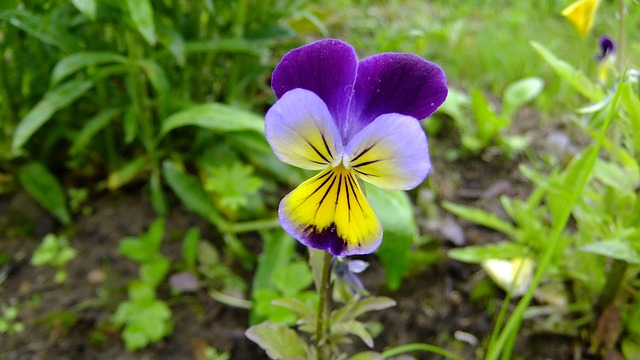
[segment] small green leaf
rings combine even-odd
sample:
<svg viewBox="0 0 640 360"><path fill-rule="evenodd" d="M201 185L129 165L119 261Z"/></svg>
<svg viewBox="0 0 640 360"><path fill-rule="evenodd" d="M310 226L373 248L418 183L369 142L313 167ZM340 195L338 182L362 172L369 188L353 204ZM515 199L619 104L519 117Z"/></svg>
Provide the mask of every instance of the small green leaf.
<svg viewBox="0 0 640 360"><path fill-rule="evenodd" d="M73 54L63 58L57 63L51 73L51 82L53 86L69 75L85 67L94 66L106 63L127 63L127 58L116 53L108 52L82 52L80 53Z"/></svg>
<svg viewBox="0 0 640 360"><path fill-rule="evenodd" d="M448 251L448 256L453 259L458 261L470 263L480 263L487 260L496 259L509 259L526 256L527 251L524 247L517 244L506 242L503 243L482 245L478 246L469 246L462 248L456 248Z"/></svg>
<svg viewBox="0 0 640 360"><path fill-rule="evenodd" d="M272 359L295 360L305 360L307 357L307 344L299 337L295 331L286 326L268 322L258 325L250 327L245 333L248 338L257 344L266 351L267 355Z"/></svg>
<svg viewBox="0 0 640 360"><path fill-rule="evenodd" d="M69 225L72 220L66 204L63 188L56 178L48 171L46 167L41 164L36 162L32 162L24 166L18 170L18 180L27 192L45 208L49 211L64 225Z"/></svg>
<svg viewBox="0 0 640 360"><path fill-rule="evenodd" d="M275 287L286 296L294 295L307 288L313 283L313 277L307 263L303 261L295 261L288 264L282 269L273 273L272 276Z"/></svg>
<svg viewBox="0 0 640 360"><path fill-rule="evenodd" d="M342 335L351 334L360 337L363 341L368 347L372 348L374 344L373 339L371 335L362 323L354 320L350 321L336 323L331 325L331 335Z"/></svg>
<svg viewBox="0 0 640 360"><path fill-rule="evenodd" d="M376 253L385 267L385 278L387 286L392 290L398 290L405 270L407 265L408 257L416 232L416 227L413 210L410 199L406 193L402 191L385 191L373 186L367 186L366 191L367 197L381 222L384 230L384 237L382 243Z"/></svg>
<svg viewBox="0 0 640 360"><path fill-rule="evenodd" d="M120 168L110 174L107 180L107 187L112 191L113 191L129 183L139 175L148 169L147 168L149 164L146 157L141 157L132 160Z"/></svg>
<svg viewBox="0 0 640 360"><path fill-rule="evenodd" d="M544 82L541 78L534 77L521 79L509 85L504 91L502 109L502 116L509 118L522 106L538 97L544 88Z"/></svg>
<svg viewBox="0 0 640 360"><path fill-rule="evenodd" d="M14 26L28 33L44 43L57 47L66 52L72 51L78 48L76 39L64 29L53 26L50 21L46 21L42 16L32 13L26 10L8 10L0 12L0 20L6 20Z"/></svg>
<svg viewBox="0 0 640 360"><path fill-rule="evenodd" d="M534 41L530 43L538 53L554 70L558 75L566 81L578 92L590 100L596 102L600 101L604 96L602 90L595 84L583 73L580 70L576 69L570 64L556 57L553 53L537 42Z"/></svg>
<svg viewBox="0 0 640 360"><path fill-rule="evenodd" d="M212 130L218 133L222 133L244 131L251 131L264 134L264 122L262 117L250 112L219 103L212 103L192 107L174 114L167 118L163 123L160 133L160 137L177 128L187 126L197 126Z"/></svg>
<svg viewBox="0 0 640 360"><path fill-rule="evenodd" d="M202 187L198 180L185 172L172 162L168 161L163 161L163 174L169 185L187 209L194 212L219 227L226 223L219 214L215 206Z"/></svg>
<svg viewBox="0 0 640 360"><path fill-rule="evenodd" d="M18 152L22 147L36 131L50 119L55 112L69 105L87 92L94 85L93 81L85 80L72 80L61 85L52 90L48 91L44 96L28 113L20 122L15 130L13 138L12 147L12 152Z"/></svg>
<svg viewBox="0 0 640 360"><path fill-rule="evenodd" d="M362 352L355 355L349 358L348 360L382 360L386 358L381 355L382 354L372 351L368 351L366 352Z"/></svg>
<svg viewBox="0 0 640 360"><path fill-rule="evenodd" d="M158 169L153 169L149 181L151 197L151 203L153 208L158 215L164 216L169 212L167 200L165 196L160 178L160 173Z"/></svg>
<svg viewBox="0 0 640 360"><path fill-rule="evenodd" d="M153 286L156 286L164 279L168 272L171 264L170 260L165 258L159 257L156 256L152 261L147 262L141 266L140 271L140 279L145 282Z"/></svg>
<svg viewBox="0 0 640 360"><path fill-rule="evenodd" d="M154 15L153 8L149 0L127 0L127 6L132 20L138 31L149 44L153 46L156 42L156 37L154 21Z"/></svg>
<svg viewBox="0 0 640 360"><path fill-rule="evenodd" d="M600 255L610 258L625 261L631 264L640 264L640 255L637 249L631 245L630 240L616 239L599 241L582 246L580 249L582 251Z"/></svg>
<svg viewBox="0 0 640 360"><path fill-rule="evenodd" d="M94 21L96 20L96 8L97 10L96 0L72 0L73 5L82 13L90 19Z"/></svg>
<svg viewBox="0 0 640 360"><path fill-rule="evenodd" d="M185 52L186 45L182 35L171 27L161 22L156 22L157 27L156 29L158 37L158 41L169 50L176 60L179 66L184 66L186 61Z"/></svg>
<svg viewBox="0 0 640 360"><path fill-rule="evenodd" d="M493 214L477 208L448 202L444 202L443 205L444 209L457 216L473 222L480 225L496 230L512 238L516 236L516 230L514 226Z"/></svg>
<svg viewBox="0 0 640 360"><path fill-rule="evenodd" d="M378 311L386 309L392 307L396 305L396 301L391 298L380 296L373 296L364 298L358 301L351 312L352 320L363 314L372 311Z"/></svg>
<svg viewBox="0 0 640 360"><path fill-rule="evenodd" d="M80 132L73 138L73 142L68 153L72 156L76 156L88 147L95 135L109 124L111 120L122 113L122 109L114 108L110 108L102 111L86 121Z"/></svg>
<svg viewBox="0 0 640 360"><path fill-rule="evenodd" d="M169 80L163 68L156 62L152 60L145 59L143 60L139 60L137 63L143 70L146 74L151 84L156 92L159 93L164 94L168 92L170 88Z"/></svg>
<svg viewBox="0 0 640 360"><path fill-rule="evenodd" d="M182 248L183 258L184 259L186 268L190 270L195 269L198 252L198 247L201 240L200 230L196 227L193 227L187 231L183 240Z"/></svg>

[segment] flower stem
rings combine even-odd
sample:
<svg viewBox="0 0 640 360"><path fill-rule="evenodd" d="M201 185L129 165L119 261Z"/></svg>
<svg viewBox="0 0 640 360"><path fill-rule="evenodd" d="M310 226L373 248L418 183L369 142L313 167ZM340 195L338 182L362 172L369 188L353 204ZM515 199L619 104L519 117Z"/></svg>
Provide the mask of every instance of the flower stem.
<svg viewBox="0 0 640 360"><path fill-rule="evenodd" d="M596 309L598 316L601 316L609 305L613 302L624 278L628 264L626 261L614 259L604 287L600 294L599 298L596 304Z"/></svg>
<svg viewBox="0 0 640 360"><path fill-rule="evenodd" d="M328 297L330 286L330 268L332 256L328 251L325 251L323 259L322 274L320 285L317 290L319 297L319 301L317 311L316 333L315 336L316 340L317 356L318 360L324 360L324 353L323 349L324 341L324 326L325 328L324 319L329 306Z"/></svg>

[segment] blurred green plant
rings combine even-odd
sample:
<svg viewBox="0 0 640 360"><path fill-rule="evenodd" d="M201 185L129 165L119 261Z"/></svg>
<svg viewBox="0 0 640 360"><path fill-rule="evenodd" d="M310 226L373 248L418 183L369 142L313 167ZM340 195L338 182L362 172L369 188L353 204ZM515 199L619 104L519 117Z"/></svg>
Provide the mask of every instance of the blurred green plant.
<svg viewBox="0 0 640 360"><path fill-rule="evenodd" d="M640 152L637 129L640 129L640 100L636 91L639 82L634 70L626 70L616 75L618 82L610 89L593 82L580 70L560 59L540 44L533 43L534 48L567 83L592 103L576 111L580 117L574 123L592 138L591 144L573 158L562 171L555 167L549 174L521 165L520 170L534 185L533 191L525 201L501 197L502 207L511 220L504 220L488 212L472 207L446 203L445 208L454 214L505 234L508 240L502 243L453 249L448 253L452 258L466 262L483 263L489 260L525 257L533 259L537 266L528 289L506 322L506 304L501 311L487 350L487 358L509 357L513 349L513 341L527 309L534 294L553 304L555 299L556 312L561 314L571 308L573 316L564 320L563 331L573 335L583 334L583 339L592 344L590 351L604 356L614 353L617 346L621 347L625 357L633 358L637 354L638 344L636 338L627 335L635 332L629 320L634 318L639 284L631 279L640 271L640 247L637 241L639 234L637 226L640 222L640 198L637 191L640 186ZM607 336L597 329L610 325L615 336ZM617 316L623 320L615 326L610 319ZM573 225L568 224L569 216L575 221ZM513 289L508 289L508 300ZM545 284L538 288L544 278Z"/></svg>
<svg viewBox="0 0 640 360"><path fill-rule="evenodd" d="M271 52L278 51L279 41L288 40L294 32L287 23L306 5L306 1L268 1L250 5L245 0L217 4L214 12L212 1L182 2L97 0L93 1L72 1L54 0L39 4L15 0L0 5L0 31L3 35L0 60L0 110L4 119L0 136L0 169L11 175L18 163L26 163L24 172L31 169L30 162L37 162L51 175L41 181L41 187L58 185L54 178L64 172L72 172L76 178L96 183L90 191L114 190L146 178L153 206L159 214L166 214L168 206L163 187L161 161L173 155L188 161L217 146L216 134L250 131L262 132L261 118L252 114L250 110L263 108L271 99L266 90L266 70L272 67ZM66 226L71 222L69 214L61 211L66 205L64 198L38 196L38 188L30 187L26 175L20 177L20 183ZM170 132L186 126L199 129L181 129L179 136L166 136ZM37 61L20 61L24 57Z"/></svg>
<svg viewBox="0 0 640 360"><path fill-rule="evenodd" d="M19 309L17 305L2 305L0 308L2 312L0 316L0 334L9 334L9 335L17 333L24 331L24 324L20 321L17 320L19 313Z"/></svg>
<svg viewBox="0 0 640 360"><path fill-rule="evenodd" d="M518 109L537 98L542 92L544 85L543 79L535 77L529 77L517 81L507 86L502 97L501 110L497 112L490 102L479 89L470 90L471 98L459 90L451 89L447 99L439 111L451 117L460 135L462 144L465 151L462 153L456 152L447 156L455 158L466 155L463 153L477 154L496 144L507 156L511 157L527 148L530 142L525 135L510 134L506 132L512 125L514 116Z"/></svg>
<svg viewBox="0 0 640 360"><path fill-rule="evenodd" d="M126 237L121 240L119 250L121 254L140 264L139 278L130 282L128 286L128 299L119 303L116 311L111 318L112 323L119 327L123 327L122 337L128 350L135 350L146 347L148 344L159 341L173 331L172 313L168 305L156 297L156 288L169 272L170 266L170 260L159 251L164 236L165 220L159 217L149 227L148 231L138 237Z"/></svg>
<svg viewBox="0 0 640 360"><path fill-rule="evenodd" d="M35 266L53 266L56 270L54 279L56 283L62 283L66 282L68 275L66 268L68 262L75 258L78 252L69 244L67 238L63 235L50 234L45 235L40 245L35 250L31 258L31 264Z"/></svg>

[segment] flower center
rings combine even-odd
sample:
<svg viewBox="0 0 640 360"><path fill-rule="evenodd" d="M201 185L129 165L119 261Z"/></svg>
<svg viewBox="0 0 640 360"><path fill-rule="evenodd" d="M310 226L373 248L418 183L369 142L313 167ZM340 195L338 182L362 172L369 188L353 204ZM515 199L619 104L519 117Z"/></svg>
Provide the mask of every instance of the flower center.
<svg viewBox="0 0 640 360"><path fill-rule="evenodd" d="M350 168L350 157L346 154L342 153L337 155L331 164L332 169L333 168L341 167L347 170L351 169Z"/></svg>

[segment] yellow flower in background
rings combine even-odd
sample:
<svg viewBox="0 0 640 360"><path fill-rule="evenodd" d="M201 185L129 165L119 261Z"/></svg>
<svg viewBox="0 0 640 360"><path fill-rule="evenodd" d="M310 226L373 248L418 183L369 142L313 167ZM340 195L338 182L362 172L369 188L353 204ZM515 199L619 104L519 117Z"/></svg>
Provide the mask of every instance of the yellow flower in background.
<svg viewBox="0 0 640 360"><path fill-rule="evenodd" d="M505 291L512 291L512 295L516 297L522 296L526 291L533 277L535 263L530 258L517 257L510 260L503 260L493 259L482 262L481 266L495 283Z"/></svg>
<svg viewBox="0 0 640 360"><path fill-rule="evenodd" d="M592 26L597 8L601 0L579 0L570 5L562 11L562 15L572 23L582 38L588 33Z"/></svg>

